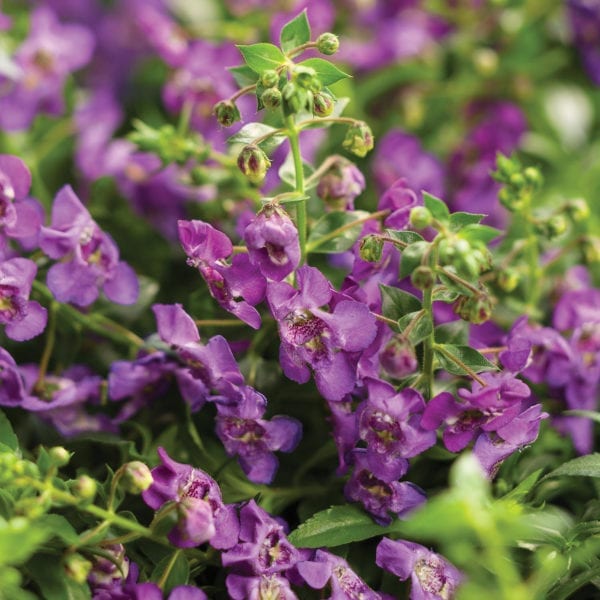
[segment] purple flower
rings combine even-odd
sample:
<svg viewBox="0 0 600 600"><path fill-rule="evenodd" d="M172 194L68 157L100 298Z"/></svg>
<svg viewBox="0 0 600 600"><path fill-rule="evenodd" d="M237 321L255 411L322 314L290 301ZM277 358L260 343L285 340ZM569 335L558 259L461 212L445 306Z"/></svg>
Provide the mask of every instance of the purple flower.
<svg viewBox="0 0 600 600"><path fill-rule="evenodd" d="M311 560L299 561L296 566L299 573L309 586L314 589L323 589L329 581L331 595L327 597L331 600L345 600L349 598L359 598L363 600L381 600L382 596L374 591L353 571L345 560L340 557L326 551L318 549Z"/></svg>
<svg viewBox="0 0 600 600"><path fill-rule="evenodd" d="M358 440L358 427L356 413L352 411L352 400L347 401L332 401L328 402L331 413L330 418L332 433L338 452L339 465L337 471L338 475L345 473L348 467L347 461L353 448Z"/></svg>
<svg viewBox="0 0 600 600"><path fill-rule="evenodd" d="M290 587L289 581L277 573L265 575L247 576L230 573L226 579L226 584L229 595L233 600L262 600L267 598L271 598L279 600L297 600L297 596Z"/></svg>
<svg viewBox="0 0 600 600"><path fill-rule="evenodd" d="M146 504L156 511L166 503L172 501L177 504L178 522L168 535L169 540L176 546L183 548L194 547L208 541L212 546L219 549L230 548L236 543L238 538L239 524L234 506L223 504L220 491L216 482L202 470L172 460L163 448L159 448L158 453L162 464L152 469L153 484L141 494Z"/></svg>
<svg viewBox="0 0 600 600"><path fill-rule="evenodd" d="M340 400L355 387L356 379L355 359L351 354L365 349L374 340L376 333L375 319L365 305L351 299L343 299L336 303L331 313L319 308L332 302L333 290L327 280L316 268L304 266L297 270L298 290L284 282L270 284L267 293L270 308L278 322L281 341L280 360L285 375L298 383L305 383L310 378L310 368L314 372L316 384L321 394L328 400ZM355 323L362 323L358 329Z"/></svg>
<svg viewBox="0 0 600 600"><path fill-rule="evenodd" d="M300 441L302 428L298 420L284 416L276 416L268 421L262 418L266 409L266 398L248 385L238 389L239 396L234 403L217 405L216 433L230 456L237 455L241 468L252 482L270 484L279 465L273 451L291 452Z"/></svg>
<svg viewBox="0 0 600 600"><path fill-rule="evenodd" d="M245 575L269 575L285 571L293 566L298 560L298 551L287 539L283 525L258 506L254 500L250 500L240 511L240 522L239 543L222 554L222 564L226 567L232 567L237 573Z"/></svg>
<svg viewBox="0 0 600 600"><path fill-rule="evenodd" d="M0 347L0 406L17 407L21 405L26 396L26 391L24 379L18 366L12 356L4 349Z"/></svg>
<svg viewBox="0 0 600 600"><path fill-rule="evenodd" d="M37 268L33 261L23 258L13 258L0 263L0 323L5 325L6 336L16 341L23 341L28 340L40 334L45 328L47 321L47 310L37 302L28 299Z"/></svg>
<svg viewBox="0 0 600 600"><path fill-rule="evenodd" d="M344 494L348 500L361 502L367 511L371 513L376 521L383 525L388 525L392 519L389 513L402 517L425 502L425 495L418 487L411 483L394 481L401 475L397 475L398 469L388 477L377 477L373 471L366 449L358 448L353 451L353 456L355 464L354 470L344 489ZM404 473L409 464L404 460ZM382 475L388 475L389 470Z"/></svg>
<svg viewBox="0 0 600 600"><path fill-rule="evenodd" d="M367 400L362 403L357 412L360 439L366 442L369 459L372 465L377 464L377 468L373 469L376 476L401 477L406 470L401 459L409 458L421 453L436 443L436 433L421 428L420 423L425 403L420 393L410 388L406 388L397 393L393 386L384 381L368 378L365 382L368 394ZM395 475L396 464L402 465L400 471Z"/></svg>
<svg viewBox="0 0 600 600"><path fill-rule="evenodd" d="M4 90L0 98L0 128L8 130L17 130L26 128L39 111L59 116L64 110L63 87L68 75L84 66L90 60L94 44L94 37L87 28L74 24L62 25L48 7L40 6L32 12L29 36L17 50L13 58L20 72L13 80L0 75L0 86Z"/></svg>
<svg viewBox="0 0 600 600"><path fill-rule="evenodd" d="M51 227L41 227L40 238L40 247L52 259L63 259L48 270L47 285L60 302L71 302L80 306L87 306L95 301L101 287L109 300L121 304L133 304L137 299L140 287L134 271L127 263L120 261L118 248L110 236L102 231L74 193L70 186L65 186L57 194L52 208Z"/></svg>
<svg viewBox="0 0 600 600"><path fill-rule="evenodd" d="M121 544L113 544L102 548L110 557L95 555L93 561L91 570L88 576L88 582L92 588L102 587L103 588L109 588L124 583L122 582L128 578L130 562L125 553L125 547Z"/></svg>
<svg viewBox="0 0 600 600"><path fill-rule="evenodd" d="M332 164L320 179L317 188L317 195L325 202L326 206L333 210L354 210L354 199L363 192L366 185L364 176L354 163L340 156L333 156L329 159Z"/></svg>
<svg viewBox="0 0 600 600"><path fill-rule="evenodd" d="M200 221L178 221L180 243L188 257L187 264L197 268L207 283L212 297L216 299L220 306L255 329L259 329L261 321L259 313L253 306L261 301L264 297L266 282L260 271L250 263L248 256L244 254L234 255L230 266L225 263L224 259L232 254L233 248L228 237L207 223Z"/></svg>
<svg viewBox="0 0 600 600"><path fill-rule="evenodd" d="M264 206L251 223L245 228L244 235L248 250L251 263L257 266L265 277L279 282L296 269L300 260L300 249L297 228L285 211L278 205L271 203Z"/></svg>
<svg viewBox="0 0 600 600"><path fill-rule="evenodd" d="M575 45L577 46L581 54L585 69L592 80L596 85L600 85L600 2L597 0L567 0L567 6L568 16L570 21Z"/></svg>
<svg viewBox="0 0 600 600"><path fill-rule="evenodd" d="M393 183L385 192L382 196L378 204L378 210L390 210L391 214L385 219L385 226L394 229L406 229L409 223L409 218L410 212L414 207L423 204L413 190L408 187L407 182L405 178L401 178Z"/></svg>
<svg viewBox="0 0 600 600"><path fill-rule="evenodd" d="M410 577L412 585L410 599L415 600L447 600L454 597L455 593L463 578L459 570L441 556L416 543L400 540L395 541L384 537L379 544L376 551L376 565L396 575L403 581Z"/></svg>

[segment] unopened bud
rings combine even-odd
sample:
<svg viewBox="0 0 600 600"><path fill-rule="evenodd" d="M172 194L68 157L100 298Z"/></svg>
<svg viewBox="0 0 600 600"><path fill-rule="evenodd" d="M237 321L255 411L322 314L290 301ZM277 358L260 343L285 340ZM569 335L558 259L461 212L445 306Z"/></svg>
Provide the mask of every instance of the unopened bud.
<svg viewBox="0 0 600 600"><path fill-rule="evenodd" d="M68 578L78 583L83 584L85 583L92 567L92 563L79 554L75 553L66 556L63 563L64 570Z"/></svg>
<svg viewBox="0 0 600 600"><path fill-rule="evenodd" d="M464 320L476 324L481 324L489 320L492 314L493 304L491 297L483 294L479 294L474 296L461 296L454 304L454 312L460 316Z"/></svg>
<svg viewBox="0 0 600 600"><path fill-rule="evenodd" d="M422 265L414 270L411 275L411 282L414 287L420 290L427 290L432 288L435 282L435 276L433 270L429 267Z"/></svg>
<svg viewBox="0 0 600 600"><path fill-rule="evenodd" d="M150 470L147 465L146 465L140 461L132 461L123 465L123 473L120 482L122 485L124 490L132 494L138 494L148 489L154 481Z"/></svg>
<svg viewBox="0 0 600 600"><path fill-rule="evenodd" d="M417 206L412 209L410 213L409 220L411 226L416 229L423 229L427 227L432 224L433 217L431 213L426 207L422 206Z"/></svg>
<svg viewBox="0 0 600 600"><path fill-rule="evenodd" d="M328 55L333 55L338 51L339 47L339 39L335 34L328 32L322 34L318 37L316 42L318 51L323 54Z"/></svg>
<svg viewBox="0 0 600 600"><path fill-rule="evenodd" d="M374 146L374 138L370 128L365 122L358 122L349 127L342 145L345 149L360 157L364 157Z"/></svg>
<svg viewBox="0 0 600 600"><path fill-rule="evenodd" d="M564 215L554 215L547 221L548 233L548 237L551 239L559 236L566 232L568 225L567 220Z"/></svg>
<svg viewBox="0 0 600 600"><path fill-rule="evenodd" d="M334 109L334 103L333 98L328 94L319 92L314 95L313 106L313 112L315 116L322 117L326 117L331 115Z"/></svg>
<svg viewBox="0 0 600 600"><path fill-rule="evenodd" d="M376 262L381 259L384 241L379 237L375 235L368 235L361 240L360 247L360 251L359 249L361 259L368 262Z"/></svg>
<svg viewBox="0 0 600 600"><path fill-rule="evenodd" d="M293 80L301 87L316 93L321 90L322 86L316 72L313 68L300 65L298 65L294 68L293 75Z"/></svg>
<svg viewBox="0 0 600 600"><path fill-rule="evenodd" d="M219 123L220 124L225 127L229 127L241 119L240 113L235 103L229 100L223 100L216 104L213 111Z"/></svg>
<svg viewBox="0 0 600 600"><path fill-rule="evenodd" d="M261 77L261 81L262 85L266 88L270 88L276 86L279 80L279 76L275 70L269 69L262 72Z"/></svg>
<svg viewBox="0 0 600 600"><path fill-rule="evenodd" d="M259 185L264 179L271 162L263 151L256 145L248 145L243 148L238 157L237 162L238 167L243 174L255 185Z"/></svg>
<svg viewBox="0 0 600 600"><path fill-rule="evenodd" d="M48 449L48 454L51 460L56 466L60 467L65 466L69 462L71 455L64 447L56 446Z"/></svg>
<svg viewBox="0 0 600 600"><path fill-rule="evenodd" d="M264 106L269 109L274 109L280 106L282 102L282 95L278 88L274 87L265 89L261 96L261 101Z"/></svg>
<svg viewBox="0 0 600 600"><path fill-rule="evenodd" d="M71 488L73 495L82 500L88 501L92 501L96 494L97 488L97 484L94 479L86 475L82 475L75 480Z"/></svg>
<svg viewBox="0 0 600 600"><path fill-rule="evenodd" d="M395 335L386 345L379 355L381 366L392 378L401 379L413 373L417 370L418 366L414 345L401 335Z"/></svg>
<svg viewBox="0 0 600 600"><path fill-rule="evenodd" d="M532 167L528 167L523 171L523 175L528 184L536 189L542 186L543 181L543 177L541 173L538 168Z"/></svg>
<svg viewBox="0 0 600 600"><path fill-rule="evenodd" d="M306 91L302 89L293 82L290 81L283 87L282 92L283 105L284 113L287 115L295 114L304 108L306 103L307 98Z"/></svg>
<svg viewBox="0 0 600 600"><path fill-rule="evenodd" d="M505 292L509 293L515 290L519 283L520 277L518 271L509 268L503 270L498 273L497 279L497 283L500 288Z"/></svg>
<svg viewBox="0 0 600 600"><path fill-rule="evenodd" d="M508 182L510 178L514 173L518 173L521 168L517 161L510 158L500 153L497 153L496 158L496 168L497 170L494 174L494 178L499 181Z"/></svg>
<svg viewBox="0 0 600 600"><path fill-rule="evenodd" d="M565 209L567 213L573 222L582 222L590 216L590 211L588 203L581 198L571 200L565 205Z"/></svg>

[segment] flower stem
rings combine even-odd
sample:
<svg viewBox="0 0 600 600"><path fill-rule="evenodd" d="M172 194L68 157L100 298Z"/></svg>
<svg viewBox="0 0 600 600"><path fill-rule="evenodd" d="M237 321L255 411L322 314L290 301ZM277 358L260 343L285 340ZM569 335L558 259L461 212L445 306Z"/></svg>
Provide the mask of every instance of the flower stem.
<svg viewBox="0 0 600 600"><path fill-rule="evenodd" d="M46 337L46 342L40 362L38 378L34 386L34 390L39 393L43 390L45 379L53 349L55 344L56 334L56 313L59 305L56 301L52 301L49 308L48 325Z"/></svg>
<svg viewBox="0 0 600 600"><path fill-rule="evenodd" d="M304 173L299 141L299 131L294 121L293 116L287 116L285 120L287 129L287 136L289 140L292 154L295 172L295 190L300 196L304 196ZM304 264L306 257L307 219L307 211L306 200L300 200L296 205L296 224L298 231L301 255L300 260L300 265Z"/></svg>
<svg viewBox="0 0 600 600"><path fill-rule="evenodd" d="M434 372L433 364L435 340L434 329L423 341L423 370L422 372L424 384L424 396L426 400L430 400L432 396ZM423 312L433 320L432 299L432 287L423 291Z"/></svg>
<svg viewBox="0 0 600 600"><path fill-rule="evenodd" d="M161 576L157 583L159 588L164 589L165 585L170 574L179 556L182 552L182 549L177 549L172 555L170 560L164 571Z"/></svg>

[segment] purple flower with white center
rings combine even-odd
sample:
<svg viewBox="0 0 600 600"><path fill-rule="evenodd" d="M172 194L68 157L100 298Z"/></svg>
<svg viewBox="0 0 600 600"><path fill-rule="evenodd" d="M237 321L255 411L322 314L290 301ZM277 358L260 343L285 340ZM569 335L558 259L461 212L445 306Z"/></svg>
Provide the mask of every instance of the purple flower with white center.
<svg viewBox="0 0 600 600"><path fill-rule="evenodd" d="M40 6L31 13L31 27L28 37L17 50L13 58L20 72L13 79L0 75L0 86L3 90L0 100L0 128L11 131L25 129L39 112L59 115L64 112L63 87L69 74L87 64L91 58L94 45L94 37L88 29L79 25L60 23L53 12L45 6Z"/></svg>
<svg viewBox="0 0 600 600"><path fill-rule="evenodd" d="M571 25L573 36L573 40L581 55L584 66L589 76L596 85L600 85L600 2L597 0L567 0L567 12Z"/></svg>
<svg viewBox="0 0 600 600"><path fill-rule="evenodd" d="M283 525L258 506L254 500L250 500L240 511L240 520L239 543L222 554L222 564L226 567L231 567L238 573L244 575L269 575L285 571L292 567L297 561L299 556L298 551L287 539Z"/></svg>
<svg viewBox="0 0 600 600"><path fill-rule="evenodd" d="M226 579L226 584L229 595L233 600L262 600L266 599L287 600L297 600L297 595L293 592L287 579L277 573L265 575L247 576L230 573Z"/></svg>
<svg viewBox="0 0 600 600"><path fill-rule="evenodd" d="M77 197L70 186L65 186L57 194L52 208L51 227L41 227L40 236L40 248L51 258L62 261L53 265L48 271L47 284L57 300L87 307L96 300L101 287L109 300L119 304L132 304L138 299L139 285L136 274L128 264L119 260L119 250L110 236L102 231Z"/></svg>
<svg viewBox="0 0 600 600"><path fill-rule="evenodd" d="M259 313L253 306L264 299L266 281L258 268L251 264L247 254L236 254L228 266L224 259L232 255L233 247L228 237L207 223L198 220L178 222L180 242L188 258L187 263L198 270L207 283L211 296L226 310L255 329L260 327L261 319Z"/></svg>
<svg viewBox="0 0 600 600"><path fill-rule="evenodd" d="M193 412L199 410L207 400L218 400L227 401L231 392L244 384L244 380L227 341L221 336L215 336L208 341L207 345L202 345L196 324L179 304L171 305L154 304L152 308L157 321L158 333L161 339L176 350L180 365L173 369L183 398L189 403Z"/></svg>
<svg viewBox="0 0 600 600"><path fill-rule="evenodd" d="M177 503L179 520L167 537L175 546L183 548L194 547L208 541L213 548L222 549L231 548L238 540L239 523L234 506L223 503L218 484L202 470L172 460L163 448L158 448L158 453L162 464L152 469L153 484L141 494L146 504L156 511L166 503L172 501Z"/></svg>
<svg viewBox="0 0 600 600"><path fill-rule="evenodd" d="M263 207L252 222L245 228L244 235L251 263L257 266L265 277L279 282L296 269L300 260L300 248L297 229L287 213L277 204L269 203Z"/></svg>
<svg viewBox="0 0 600 600"><path fill-rule="evenodd" d="M353 451L354 464L354 470L344 489L344 494L348 500L361 502L367 511L371 513L376 522L382 525L388 525L392 520L391 513L401 518L425 502L425 495L417 486L409 482L396 482L398 469L396 467L390 477L376 476L372 469L373 465L365 449L358 448ZM408 463L404 461L404 473L408 467ZM388 473L392 469L386 469Z"/></svg>
<svg viewBox="0 0 600 600"><path fill-rule="evenodd" d="M320 308L333 300L333 290L329 282L316 268L304 266L297 270L298 290L284 282L270 283L267 294L271 310L278 322L281 341L280 352L280 362L287 377L299 383L307 382L312 368L318 389L327 400L340 400L355 387L356 380L356 359L352 354L366 349L376 336L375 319L366 306L356 301L343 299L336 303L331 313Z"/></svg>
<svg viewBox="0 0 600 600"><path fill-rule="evenodd" d="M392 130L381 137L376 146L372 167L375 179L381 192L388 190L399 178L404 178L409 188L418 192L426 191L435 196L440 197L444 195L444 169L441 163L435 156L424 151L418 138L398 130Z"/></svg>
<svg viewBox="0 0 600 600"><path fill-rule="evenodd" d="M5 325L5 332L8 337L16 341L23 341L28 340L42 333L46 326L47 320L47 310L38 303L29 299L30 293L33 281L37 272L37 267L33 261L23 258L13 258L0 263L0 323Z"/></svg>
<svg viewBox="0 0 600 600"><path fill-rule="evenodd" d="M323 589L329 581L331 593L328 600L345 600L349 598L359 598L363 600L381 600L382 596L373 590L353 571L345 560L329 552L318 549L311 560L299 561L296 566L299 574L312 589Z"/></svg>
<svg viewBox="0 0 600 600"><path fill-rule="evenodd" d="M266 409L266 400L264 396L249 386L244 386L237 389L234 404L217 404L216 433L230 456L237 455L241 468L252 482L269 484L273 479L279 463L273 451L291 452L300 441L302 429L301 424L295 419L284 416L275 416L268 421L262 418Z"/></svg>
<svg viewBox="0 0 600 600"><path fill-rule="evenodd" d="M42 219L35 201L27 198L31 183L31 174L24 162L16 156L4 154L0 154L0 229L7 237L18 239L36 237L42 224Z"/></svg>
<svg viewBox="0 0 600 600"><path fill-rule="evenodd" d="M411 600L449 600L454 597L458 587L463 580L463 576L459 570L441 556L416 543L400 540L395 541L384 537L379 544L376 551L376 565L396 575L403 581L411 578Z"/></svg>
<svg viewBox="0 0 600 600"><path fill-rule="evenodd" d="M425 430L420 426L421 416L425 406L424 400L419 392L410 388L406 388L398 392L389 383L379 380L368 378L365 382L368 394L367 400L363 402L357 411L360 439L366 442L368 454L372 463L380 462L386 465L385 470L392 468L398 460L413 457L423 452L436 443L436 432ZM379 469L375 469L375 475L380 475ZM404 475L405 469L396 477Z"/></svg>
<svg viewBox="0 0 600 600"><path fill-rule="evenodd" d="M320 179L317 188L317 195L325 202L326 206L333 210L354 210L354 199L364 191L366 185L364 176L354 163L341 156L333 156L329 159L332 164Z"/></svg>

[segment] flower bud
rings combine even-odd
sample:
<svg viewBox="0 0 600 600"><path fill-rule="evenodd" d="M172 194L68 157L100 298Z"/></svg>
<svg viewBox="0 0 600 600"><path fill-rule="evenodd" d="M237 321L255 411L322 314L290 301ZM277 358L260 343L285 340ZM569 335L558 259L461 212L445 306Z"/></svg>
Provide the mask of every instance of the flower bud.
<svg viewBox="0 0 600 600"><path fill-rule="evenodd" d="M429 267L422 265L414 270L411 275L411 282L414 287L420 290L427 290L432 288L435 282L435 276L433 270Z"/></svg>
<svg viewBox="0 0 600 600"><path fill-rule="evenodd" d="M296 65L293 71L293 81L303 88L314 92L321 91L322 85L314 68Z"/></svg>
<svg viewBox="0 0 600 600"><path fill-rule="evenodd" d="M213 111L219 124L225 127L229 127L241 119L240 113L235 103L229 100L223 100L216 104Z"/></svg>
<svg viewBox="0 0 600 600"><path fill-rule="evenodd" d="M329 32L325 32L318 37L316 42L318 51L323 54L328 55L333 55L338 51L339 47L339 41L338 37L334 34Z"/></svg>
<svg viewBox="0 0 600 600"><path fill-rule="evenodd" d="M153 482L153 478L150 470L145 464L140 461L132 461L122 466L123 471L120 482L122 485L124 490L132 494L138 494L149 488Z"/></svg>
<svg viewBox="0 0 600 600"><path fill-rule="evenodd" d="M401 335L395 335L386 345L379 355L381 365L388 375L396 379L401 379L413 373L417 370L418 366L414 345L408 340Z"/></svg>
<svg viewBox="0 0 600 600"><path fill-rule="evenodd" d="M583 257L586 263L591 264L596 264L600 262L600 238L593 236L587 235L582 241L581 247L583 253Z"/></svg>
<svg viewBox="0 0 600 600"><path fill-rule="evenodd" d="M71 455L64 447L56 446L48 449L48 454L50 459L56 466L60 467L65 466L69 462Z"/></svg>
<svg viewBox="0 0 600 600"><path fill-rule="evenodd" d="M278 88L274 87L265 89L261 96L261 101L264 106L269 109L274 109L280 106L282 102L282 95Z"/></svg>
<svg viewBox="0 0 600 600"><path fill-rule="evenodd" d="M270 88L276 86L279 80L279 76L276 71L271 69L266 69L268 70L263 71L261 75L261 84L266 88Z"/></svg>
<svg viewBox="0 0 600 600"><path fill-rule="evenodd" d="M317 196L323 200L332 210L354 210L354 200L365 188L365 179L361 171L350 161L340 156L336 156L330 167L321 178L317 187Z"/></svg>
<svg viewBox="0 0 600 600"><path fill-rule="evenodd" d="M313 112L315 116L320 117L326 117L331 115L334 109L334 102L332 97L328 94L320 92L318 92L314 95L313 108Z"/></svg>
<svg viewBox="0 0 600 600"><path fill-rule="evenodd" d="M88 577L89 582L93 587L102 586L109 587L110 585L120 583L128 577L130 564L125 552L125 548L121 543L103 546L103 550L110 556L94 556L93 565Z"/></svg>
<svg viewBox="0 0 600 600"><path fill-rule="evenodd" d="M378 235L369 235L361 239L359 251L361 259L368 262L376 262L381 259L384 241Z"/></svg>
<svg viewBox="0 0 600 600"><path fill-rule="evenodd" d="M355 124L349 127L342 145L345 149L360 157L364 157L374 146L374 138L370 128L365 122L356 122Z"/></svg>
<svg viewBox="0 0 600 600"><path fill-rule="evenodd" d="M454 312L460 316L464 320L476 324L481 324L489 320L491 316L493 308L493 303L492 298L484 294L480 294L473 296L461 296L454 304Z"/></svg>
<svg viewBox="0 0 600 600"><path fill-rule="evenodd" d="M422 206L416 206L411 210L409 218L409 222L412 227L416 229L423 229L427 227L432 224L433 217L431 213L426 207Z"/></svg>
<svg viewBox="0 0 600 600"><path fill-rule="evenodd" d="M93 564L78 553L67 554L64 560L63 565L65 573L69 579L81 584L85 584Z"/></svg>
<svg viewBox="0 0 600 600"><path fill-rule="evenodd" d="M239 169L253 184L258 185L263 181L270 166L271 162L263 151L256 145L251 144L244 147L238 156L237 163Z"/></svg>
<svg viewBox="0 0 600 600"><path fill-rule="evenodd" d="M510 158L500 153L498 153L496 157L496 168L497 170L494 176L498 181L507 182L509 181L511 175L518 172L521 168L517 161Z"/></svg>
<svg viewBox="0 0 600 600"><path fill-rule="evenodd" d="M86 475L82 475L73 482L71 489L73 495L82 500L91 502L95 497L97 489L97 484L94 479Z"/></svg>
<svg viewBox="0 0 600 600"><path fill-rule="evenodd" d="M565 205L565 209L568 215L573 222L582 222L590 216L590 211L588 203L581 198L571 200Z"/></svg>
<svg viewBox="0 0 600 600"><path fill-rule="evenodd" d="M518 272L514 269L507 268L499 272L497 279L497 283L500 288L505 292L509 293L515 290L518 285L520 280L520 276Z"/></svg>
<svg viewBox="0 0 600 600"><path fill-rule="evenodd" d="M293 82L290 81L283 87L282 92L283 105L284 113L287 115L295 114L305 107L307 98L306 91L302 89Z"/></svg>
<svg viewBox="0 0 600 600"><path fill-rule="evenodd" d="M543 181L543 177L541 173L538 168L532 167L528 167L523 171L523 175L528 184L537 189L542 185Z"/></svg>

